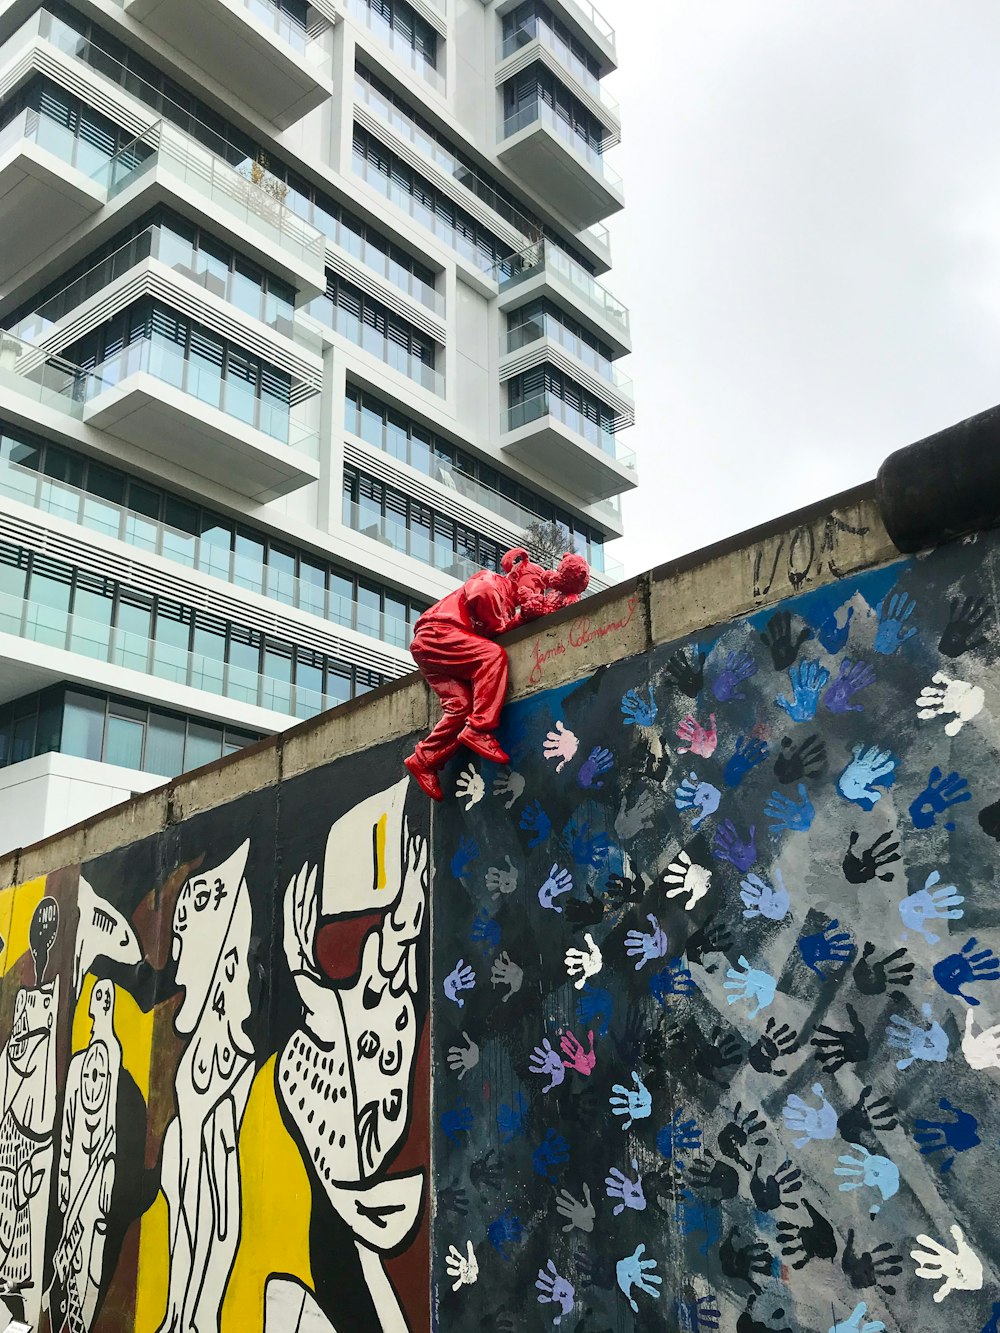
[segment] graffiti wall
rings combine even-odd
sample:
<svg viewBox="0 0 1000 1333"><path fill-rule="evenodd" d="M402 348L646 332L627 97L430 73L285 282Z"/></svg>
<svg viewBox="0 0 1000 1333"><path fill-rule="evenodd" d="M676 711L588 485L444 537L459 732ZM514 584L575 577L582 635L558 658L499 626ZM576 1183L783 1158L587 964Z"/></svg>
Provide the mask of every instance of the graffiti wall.
<svg viewBox="0 0 1000 1333"><path fill-rule="evenodd" d="M118 853L0 892L0 1089L0 1312L52 1333L381 1332L428 1328L426 1181L428 1154L427 910L429 843L427 808L399 777L403 747L393 744L342 761L193 818Z"/></svg>
<svg viewBox="0 0 1000 1333"><path fill-rule="evenodd" d="M445 788L457 797L435 813L434 1050L434 1299L441 1329L710 1330L858 1333L998 1333L1000 1301L997 1243L1000 1037L1000 760L997 621L998 541L986 537L854 577L508 707L501 738L513 757L510 769L458 762Z"/></svg>

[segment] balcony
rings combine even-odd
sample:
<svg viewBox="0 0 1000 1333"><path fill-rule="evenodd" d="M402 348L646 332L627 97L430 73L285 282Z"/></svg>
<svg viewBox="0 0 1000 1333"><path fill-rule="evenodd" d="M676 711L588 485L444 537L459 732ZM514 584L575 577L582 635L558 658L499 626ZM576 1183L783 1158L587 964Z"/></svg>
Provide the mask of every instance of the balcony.
<svg viewBox="0 0 1000 1333"><path fill-rule="evenodd" d="M66 236L89 216L93 215L105 204L105 189L91 178L96 151L83 140L48 117L26 108L0 131L0 225L4 239L0 261L0 283L7 283L42 253L59 247Z"/></svg>
<svg viewBox="0 0 1000 1333"><path fill-rule="evenodd" d="M123 0L125 12L164 39L258 114L284 130L321 105L332 94L330 23L311 9L316 26L304 30L266 0Z"/></svg>
<svg viewBox="0 0 1000 1333"><path fill-rule="evenodd" d="M291 408L279 399L266 400L254 394L252 387L233 378L223 379L217 368L198 365L161 341L140 338L86 373L78 388L84 399L83 422L261 503L289 493L318 479L318 396L298 398L293 388Z"/></svg>
<svg viewBox="0 0 1000 1333"><path fill-rule="evenodd" d="M388 333L323 295L309 303L304 312L369 354L430 392L442 398L445 394L445 377L443 372L428 364L408 348L396 342Z"/></svg>
<svg viewBox="0 0 1000 1333"><path fill-rule="evenodd" d="M620 448L616 436L579 412L553 393L545 392L506 409L501 424L500 446L504 453L524 463L563 486L585 504L607 499L637 486L635 454Z"/></svg>
<svg viewBox="0 0 1000 1333"><path fill-rule="evenodd" d="M109 203L118 200L121 213L138 215L162 200L198 222L205 215L215 224L221 236L242 253L291 283L305 302L326 290L325 237L283 204L283 186L258 163L248 163L237 169L167 122L161 120L99 168L93 179L105 191Z"/></svg>
<svg viewBox="0 0 1000 1333"><path fill-rule="evenodd" d="M345 526L398 553L409 556L451 577L463 581L480 571L481 566L455 551L452 544L432 539L429 529L422 527L412 529L380 512L345 499L343 507L343 519Z"/></svg>
<svg viewBox="0 0 1000 1333"><path fill-rule="evenodd" d="M364 0L344 0L346 10L377 37L407 67L414 72L439 94L445 95L445 77L423 52L416 49L408 36L396 30ZM431 0L436 9L442 9L442 4Z"/></svg>
<svg viewBox="0 0 1000 1333"><path fill-rule="evenodd" d="M550 201L575 229L582 229L624 208L622 178L605 162L603 157L541 98L525 105L502 121L498 131L497 157L531 188Z"/></svg>
<svg viewBox="0 0 1000 1333"><path fill-rule="evenodd" d="M634 424L634 399L632 382L617 366L548 312L508 329L501 339L500 375L502 381L520 373L543 360L553 361L614 408L619 417L618 428Z"/></svg>
<svg viewBox="0 0 1000 1333"><path fill-rule="evenodd" d="M533 16L519 26L498 44L496 55L498 86L534 61L540 61L555 74L609 131L606 146L610 147L620 142L621 122L619 104L589 67L549 25L539 18Z"/></svg>
<svg viewBox="0 0 1000 1333"><path fill-rule="evenodd" d="M499 286L499 308L503 310L524 304L538 296L549 296L590 327L620 355L631 351L629 310L580 265L555 246L540 240L495 266L494 274Z"/></svg>

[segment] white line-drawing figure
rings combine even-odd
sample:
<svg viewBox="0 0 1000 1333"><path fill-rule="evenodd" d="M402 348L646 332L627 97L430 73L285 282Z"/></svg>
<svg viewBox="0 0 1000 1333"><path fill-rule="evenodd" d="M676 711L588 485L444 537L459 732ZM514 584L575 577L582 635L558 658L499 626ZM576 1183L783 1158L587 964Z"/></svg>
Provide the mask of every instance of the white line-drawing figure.
<svg viewBox="0 0 1000 1333"><path fill-rule="evenodd" d="M312 1293L297 1279L285 1275L271 1274L265 1283L265 1299L264 1328L280 1329L282 1333L336 1333L335 1329L321 1310Z"/></svg>
<svg viewBox="0 0 1000 1333"><path fill-rule="evenodd" d="M416 952L427 900L428 851L426 840L411 829L403 814L407 779L355 806L332 826L326 843L322 886L317 886L317 869L305 865L291 880L284 895L284 949L303 1008L302 1024L279 1054L275 1076L279 1099L298 1136L306 1166L353 1238L366 1287L365 1308L374 1312L373 1333L404 1333L408 1323L384 1266L383 1255L403 1247L419 1223L423 1189L423 1171L387 1176L385 1171L405 1137L410 1123L411 1088L418 1038L415 1003L417 984ZM319 919L334 931L333 957L321 971L316 952ZM321 1301L325 1318L337 1324L337 1312ZM352 1307L352 1293L341 1287L345 1310ZM282 1330L287 1326L276 1318L265 1327Z"/></svg>
<svg viewBox="0 0 1000 1333"><path fill-rule="evenodd" d="M53 1137L56 1104L55 1043L59 998L59 978L47 983L44 979L52 944L58 931L59 909L55 899L45 896L36 908L29 928L29 946L34 960L35 986L17 992L11 1033L0 1060L0 1303L15 1317L35 1327L40 1319L42 1267L50 1180L54 1154Z"/></svg>
<svg viewBox="0 0 1000 1333"><path fill-rule="evenodd" d="M84 977L99 957L127 965L137 965L142 961L143 953L134 929L117 908L97 894L81 874L78 883L77 902L79 915L74 954L74 998L79 998Z"/></svg>
<svg viewBox="0 0 1000 1333"><path fill-rule="evenodd" d="M116 1170L118 1089L122 1067L122 1049L114 1029L115 987L104 979L93 986L88 1012L93 1026L88 1046L74 1055L67 1070L58 1174L58 1205L63 1229L53 1257L53 1280L47 1295L53 1333L89 1333L97 1308L103 1276L105 1248Z"/></svg>
<svg viewBox="0 0 1000 1333"><path fill-rule="evenodd" d="M170 1265L166 1311L158 1333L214 1333L240 1238L241 1198L237 1140L254 1073L254 1049L243 1028L251 1013L249 953L252 922L251 904L244 876L250 846L249 839L219 867L189 878L179 893L174 910L172 949L178 985L185 995L174 1021L176 1031L190 1039L179 1063L175 1081L177 1114L167 1127L163 1142L161 1182L169 1209Z"/></svg>

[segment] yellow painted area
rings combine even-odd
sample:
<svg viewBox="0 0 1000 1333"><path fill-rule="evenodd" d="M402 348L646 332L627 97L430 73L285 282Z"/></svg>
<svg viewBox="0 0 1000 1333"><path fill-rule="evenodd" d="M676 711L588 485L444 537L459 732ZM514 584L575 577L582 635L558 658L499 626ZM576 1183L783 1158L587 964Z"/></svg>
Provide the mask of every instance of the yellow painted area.
<svg viewBox="0 0 1000 1333"><path fill-rule="evenodd" d="M274 1087L275 1055L256 1074L241 1128L239 1150L242 1197L242 1222L240 1243L223 1306L219 1333L256 1333L263 1328L263 1289L269 1273L290 1273L312 1287L308 1237L311 1203L309 1180L298 1149L281 1120ZM143 1326L136 1324L137 1333L143 1333Z"/></svg>
<svg viewBox="0 0 1000 1333"><path fill-rule="evenodd" d="M123 1066L131 1075L144 1099L148 1104L154 1012L144 1013L129 993L115 985L114 1028L123 1049ZM79 999L74 1012L71 1043L71 1048L74 1053L85 1048L90 1040L92 1022L89 1013L91 995L96 978L90 973L84 977Z"/></svg>
<svg viewBox="0 0 1000 1333"><path fill-rule="evenodd" d="M0 934L6 942L6 947L0 960L0 975L4 975L29 948L29 930L32 917L38 904L45 895L46 877L39 877L3 891L0 895Z"/></svg>
<svg viewBox="0 0 1000 1333"><path fill-rule="evenodd" d="M388 814L382 814L377 822L375 832L376 854L376 890L383 890L386 886L387 880L385 859L386 837L388 818Z"/></svg>
<svg viewBox="0 0 1000 1333"><path fill-rule="evenodd" d="M142 1219L140 1235L134 1329L136 1333L156 1333L164 1314L166 1305L169 1265L168 1261L169 1233L168 1210L165 1198L161 1191Z"/></svg>

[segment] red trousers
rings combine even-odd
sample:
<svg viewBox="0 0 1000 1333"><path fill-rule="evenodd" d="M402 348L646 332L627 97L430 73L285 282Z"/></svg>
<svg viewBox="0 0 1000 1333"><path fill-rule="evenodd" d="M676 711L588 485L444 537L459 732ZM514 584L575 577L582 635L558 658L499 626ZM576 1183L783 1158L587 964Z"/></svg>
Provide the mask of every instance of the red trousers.
<svg viewBox="0 0 1000 1333"><path fill-rule="evenodd" d="M479 732L494 732L499 722L508 684L508 661L505 649L495 642L448 622L438 622L418 629L409 650L428 683L440 699L444 715L427 737L416 745L414 753L421 765L435 771L441 768L459 748L459 735L466 725Z"/></svg>

